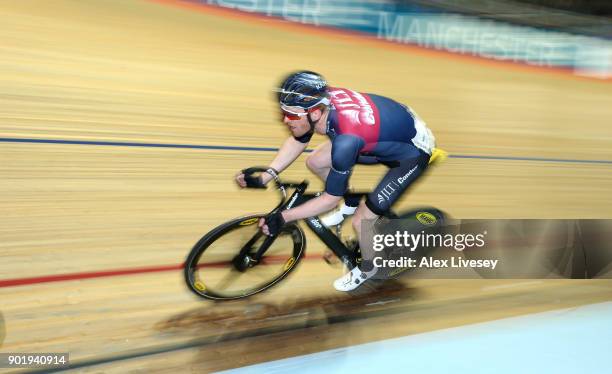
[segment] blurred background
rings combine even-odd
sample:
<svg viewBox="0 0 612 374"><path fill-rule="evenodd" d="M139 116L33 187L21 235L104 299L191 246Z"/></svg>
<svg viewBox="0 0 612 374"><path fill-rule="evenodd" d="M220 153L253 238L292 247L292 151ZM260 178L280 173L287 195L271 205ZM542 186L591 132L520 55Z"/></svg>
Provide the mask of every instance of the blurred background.
<svg viewBox="0 0 612 374"><path fill-rule="evenodd" d="M193 297L182 280L182 264L192 246L209 230L237 216L270 210L277 198L273 191L240 191L232 176L247 166L268 164L288 134L279 120L273 89L287 72L304 68L322 73L332 85L388 96L412 107L426 122L450 157L401 199L399 209L433 205L458 218L610 219L612 213L611 191L612 45L609 1L496 1L142 0L20 0L0 3L0 352L70 352L73 370L88 372L206 372L243 367L261 371L357 370L367 356L369 364L396 370L405 358L414 368L428 372L466 372L491 367L509 372L555 370L605 371L604 354L610 334L610 280L404 279L389 292L355 298L337 294L330 285L343 271L320 260L324 245L307 232L308 254L292 277L262 295L236 303L214 303ZM358 166L351 180L356 189L371 189L385 168ZM323 187L308 171L302 155L282 176L292 180L309 180L312 192ZM488 346L482 361L465 362L461 357ZM561 360L557 344L572 348ZM315 136L309 150L326 140ZM504 350L495 350L501 341L510 342ZM506 359L512 355L524 357L522 361ZM589 339L579 344L579 332Z"/></svg>

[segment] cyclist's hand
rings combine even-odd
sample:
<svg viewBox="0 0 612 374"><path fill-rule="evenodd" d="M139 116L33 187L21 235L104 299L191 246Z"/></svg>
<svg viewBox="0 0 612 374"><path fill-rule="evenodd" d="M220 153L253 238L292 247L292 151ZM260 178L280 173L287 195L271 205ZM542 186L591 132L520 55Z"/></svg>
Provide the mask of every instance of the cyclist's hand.
<svg viewBox="0 0 612 374"><path fill-rule="evenodd" d="M236 183L242 188L265 188L265 184L263 184L260 176L256 177L251 175L246 175L242 172L239 172L235 177Z"/></svg>
<svg viewBox="0 0 612 374"><path fill-rule="evenodd" d="M285 221L283 217L281 212L275 212L265 217L260 219L259 226L264 234L270 236L276 236L280 231L284 225Z"/></svg>
<svg viewBox="0 0 612 374"><path fill-rule="evenodd" d="M243 188L247 187L246 180L245 182L245 177L244 173L240 172L235 175L235 178L236 182L239 186L239 187Z"/></svg>

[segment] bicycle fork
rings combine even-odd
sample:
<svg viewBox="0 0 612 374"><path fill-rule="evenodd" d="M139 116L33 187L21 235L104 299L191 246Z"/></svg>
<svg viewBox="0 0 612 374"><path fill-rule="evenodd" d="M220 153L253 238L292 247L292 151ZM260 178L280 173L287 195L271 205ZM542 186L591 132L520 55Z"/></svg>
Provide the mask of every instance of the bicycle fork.
<svg viewBox="0 0 612 374"><path fill-rule="evenodd" d="M346 247L339 237L323 224L318 216L315 216L304 219L307 225L332 251L341 261L344 265L351 269L357 265L357 254ZM241 249L238 255L233 258L232 262L236 270L243 272L248 268L252 267L259 263L264 255L276 238L276 236L267 236L264 241L253 256L248 255L253 246L264 234L259 230ZM320 195L320 193L314 194L304 194L308 184L304 182L297 185L290 185L296 189L287 202L278 208L280 210L285 210L304 203Z"/></svg>

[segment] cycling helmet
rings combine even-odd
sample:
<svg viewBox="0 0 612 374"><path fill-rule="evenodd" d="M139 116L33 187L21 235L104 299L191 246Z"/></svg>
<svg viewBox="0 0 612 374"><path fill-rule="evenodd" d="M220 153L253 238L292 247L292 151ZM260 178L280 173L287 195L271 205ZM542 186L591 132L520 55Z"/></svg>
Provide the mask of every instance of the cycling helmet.
<svg viewBox="0 0 612 374"><path fill-rule="evenodd" d="M311 71L299 71L289 75L282 83L278 91L278 98L281 105L291 107L300 107L307 110L318 105L328 105L330 103L327 92L327 83L321 75Z"/></svg>

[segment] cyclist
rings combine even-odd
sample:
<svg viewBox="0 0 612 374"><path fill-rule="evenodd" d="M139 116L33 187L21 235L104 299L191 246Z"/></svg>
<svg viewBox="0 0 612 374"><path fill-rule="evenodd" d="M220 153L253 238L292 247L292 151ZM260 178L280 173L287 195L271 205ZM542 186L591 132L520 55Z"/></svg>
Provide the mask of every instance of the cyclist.
<svg viewBox="0 0 612 374"><path fill-rule="evenodd" d="M259 223L265 235L276 235L285 223L321 214L335 208L344 196L344 202L339 210L324 218L323 223L329 226L339 224L345 216L354 214L353 225L360 239L362 219L373 220L386 213L402 194L426 169L435 145L434 137L423 121L408 107L383 96L361 93L345 88L330 87L321 75L311 71L299 71L289 75L283 82L277 94L284 123L291 132L270 164L268 172L258 177L246 177L241 173L236 174L236 180L240 187L261 187L274 178L272 174L282 172L305 150L314 133L328 136L329 140L318 146L306 159L306 166L325 182L325 191L320 196L294 208L270 215ZM363 202L348 192L349 177L356 163L367 164L383 163L390 168L376 187ZM334 287L340 291L350 291L358 287L375 274L377 269L370 264L370 269L356 267L334 282Z"/></svg>

